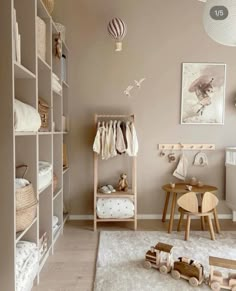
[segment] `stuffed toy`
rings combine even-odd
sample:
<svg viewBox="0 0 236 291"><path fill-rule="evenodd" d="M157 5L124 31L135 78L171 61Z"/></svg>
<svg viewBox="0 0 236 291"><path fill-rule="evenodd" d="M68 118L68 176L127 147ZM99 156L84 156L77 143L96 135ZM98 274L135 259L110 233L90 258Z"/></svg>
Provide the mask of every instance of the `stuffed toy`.
<svg viewBox="0 0 236 291"><path fill-rule="evenodd" d="M123 173L120 175L120 177L117 189L118 191L122 191L127 192L128 190L128 188L127 175Z"/></svg>
<svg viewBox="0 0 236 291"><path fill-rule="evenodd" d="M59 58L60 60L62 56L62 44L61 35L59 31L57 38L56 36L55 41L55 56Z"/></svg>

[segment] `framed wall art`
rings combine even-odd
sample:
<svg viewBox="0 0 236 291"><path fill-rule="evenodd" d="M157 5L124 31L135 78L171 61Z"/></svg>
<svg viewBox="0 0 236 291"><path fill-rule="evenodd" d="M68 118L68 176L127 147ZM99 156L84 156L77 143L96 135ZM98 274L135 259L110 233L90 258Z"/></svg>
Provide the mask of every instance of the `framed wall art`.
<svg viewBox="0 0 236 291"><path fill-rule="evenodd" d="M224 123L225 92L226 80L226 65L218 63L182 63L182 86L181 109L181 124L208 124L223 125Z"/></svg>

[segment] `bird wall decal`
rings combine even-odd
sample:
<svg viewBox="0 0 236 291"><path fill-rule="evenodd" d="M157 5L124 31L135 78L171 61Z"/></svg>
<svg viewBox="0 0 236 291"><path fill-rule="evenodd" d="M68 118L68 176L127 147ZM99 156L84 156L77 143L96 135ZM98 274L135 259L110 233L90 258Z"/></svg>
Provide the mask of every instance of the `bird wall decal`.
<svg viewBox="0 0 236 291"><path fill-rule="evenodd" d="M146 78L141 78L143 79L138 80L140 81L134 80L136 86L139 88L141 87L142 82L146 80Z"/></svg>
<svg viewBox="0 0 236 291"><path fill-rule="evenodd" d="M124 90L124 94L129 97L131 96L130 91L135 87L130 85Z"/></svg>

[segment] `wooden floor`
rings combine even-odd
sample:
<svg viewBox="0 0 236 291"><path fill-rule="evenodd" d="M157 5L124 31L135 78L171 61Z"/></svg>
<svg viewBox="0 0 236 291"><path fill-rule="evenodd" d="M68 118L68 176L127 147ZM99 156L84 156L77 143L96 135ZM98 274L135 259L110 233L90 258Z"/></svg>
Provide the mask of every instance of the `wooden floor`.
<svg viewBox="0 0 236 291"><path fill-rule="evenodd" d="M56 244L56 249L54 255L49 258L41 273L39 285L34 287L32 291L92 291L95 272L96 259L99 236L99 232L93 232L92 221L71 221L66 223L64 233L58 240ZM157 231L167 231L168 222L163 223L159 220L140 220L138 223L138 230ZM132 229L132 225L124 223L99 223L99 230L127 230ZM228 220L223 220L220 222L222 230L236 230L236 224ZM200 224L198 220L194 220L191 224L191 230L200 230ZM177 220L175 221L173 229L176 229Z"/></svg>

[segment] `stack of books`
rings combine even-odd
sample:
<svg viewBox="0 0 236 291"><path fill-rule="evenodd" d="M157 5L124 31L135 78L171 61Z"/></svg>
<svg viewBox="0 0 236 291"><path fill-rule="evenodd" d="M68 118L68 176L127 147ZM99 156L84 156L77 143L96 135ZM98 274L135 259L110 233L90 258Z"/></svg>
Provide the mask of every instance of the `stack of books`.
<svg viewBox="0 0 236 291"><path fill-rule="evenodd" d="M19 33L19 29L18 24L16 18L16 9L14 9L13 20L13 42L14 56L13 56L15 61L19 63L21 63L21 35Z"/></svg>

